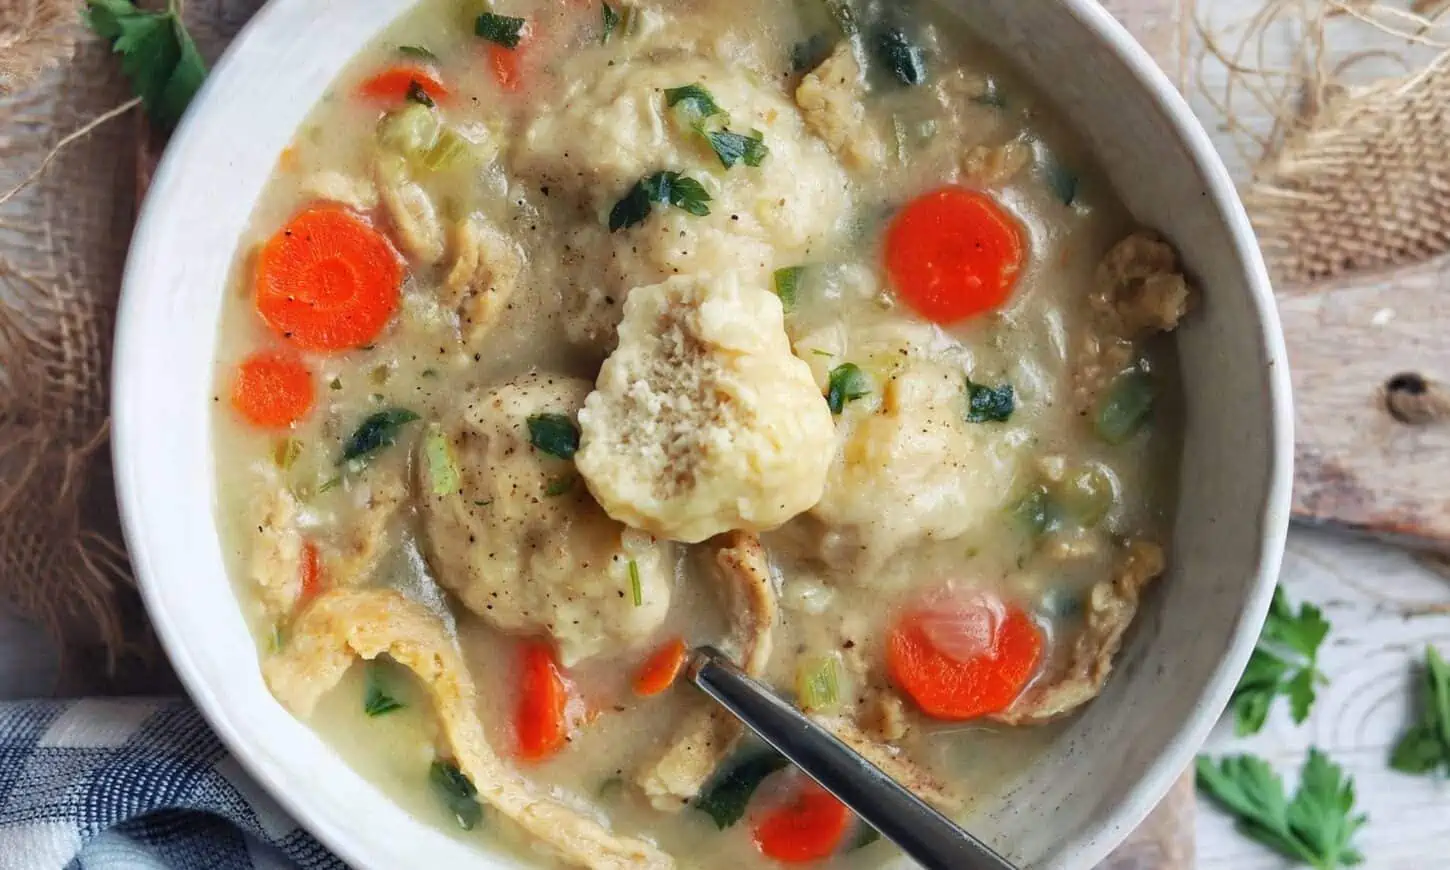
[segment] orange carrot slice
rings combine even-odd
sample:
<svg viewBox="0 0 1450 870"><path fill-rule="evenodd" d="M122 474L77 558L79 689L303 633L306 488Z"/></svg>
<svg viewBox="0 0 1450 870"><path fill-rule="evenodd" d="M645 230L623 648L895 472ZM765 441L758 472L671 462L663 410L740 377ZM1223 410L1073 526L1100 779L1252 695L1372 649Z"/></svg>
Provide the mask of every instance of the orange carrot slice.
<svg viewBox="0 0 1450 870"><path fill-rule="evenodd" d="M523 645L519 678L519 696L514 725L521 760L535 762L550 757L563 747L567 739L568 727L566 713L569 697L568 688L550 646L543 641L528 641Z"/></svg>
<svg viewBox="0 0 1450 870"><path fill-rule="evenodd" d="M667 689L674 681L683 667L686 657L686 647L682 639L676 638L663 645L648 658L637 673L634 683L634 690L637 695L644 697L656 695Z"/></svg>
<svg viewBox="0 0 1450 870"><path fill-rule="evenodd" d="M488 44L487 49L490 66L496 81L502 90L509 92L518 91L522 80L522 42L519 47L511 48L496 44Z"/></svg>
<svg viewBox="0 0 1450 870"><path fill-rule="evenodd" d="M415 83L434 102L446 102L451 96L451 92L430 69L416 65L402 65L385 70L366 80L359 86L358 93L366 98L389 103L399 103L404 101Z"/></svg>
<svg viewBox="0 0 1450 870"><path fill-rule="evenodd" d="M303 544L299 571L301 588L298 601L299 606L307 603L321 591L322 575L319 551L314 542L308 541Z"/></svg>
<svg viewBox="0 0 1450 870"><path fill-rule="evenodd" d="M1042 634L1022 609L980 596L958 601L954 611L938 603L907 613L891 631L887 644L887 666L892 680L928 715L943 720L968 720L1004 710L1017 698L1037 668L1042 652Z"/></svg>
<svg viewBox="0 0 1450 870"><path fill-rule="evenodd" d="M386 326L397 307L404 273L402 261L386 237L355 213L333 206L314 206L301 211L265 243L257 258L255 280L255 306L262 319L286 340L299 347L312 350L342 350L370 343Z"/></svg>
<svg viewBox="0 0 1450 870"><path fill-rule="evenodd" d="M315 404L315 386L312 373L301 360L292 355L274 352L259 352L244 359L237 368L231 396L233 408L248 422L261 428L285 428L305 418Z"/></svg>
<svg viewBox="0 0 1450 870"><path fill-rule="evenodd" d="M840 847L853 815L841 802L816 783L807 780L789 803L766 814L754 827L753 839L760 853L783 863L805 863L829 857Z"/></svg>
<svg viewBox="0 0 1450 870"><path fill-rule="evenodd" d="M936 323L950 323L997 308L1009 298L1023 265L1025 244L1019 223L987 194L958 187L944 187L913 199L893 219L885 238L885 266L894 290L915 312Z"/></svg>

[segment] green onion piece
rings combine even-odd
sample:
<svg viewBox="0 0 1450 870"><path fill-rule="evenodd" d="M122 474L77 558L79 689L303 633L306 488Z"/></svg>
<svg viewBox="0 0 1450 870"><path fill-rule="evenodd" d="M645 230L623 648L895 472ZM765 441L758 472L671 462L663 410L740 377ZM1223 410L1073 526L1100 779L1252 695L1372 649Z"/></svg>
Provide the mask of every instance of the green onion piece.
<svg viewBox="0 0 1450 870"><path fill-rule="evenodd" d="M327 492L341 484L342 479L340 475L335 475L325 480L318 486L317 491L319 494Z"/></svg>
<svg viewBox="0 0 1450 870"><path fill-rule="evenodd" d="M282 470L289 470L299 457L303 448L302 441L289 437L277 441L274 445L272 458L275 466Z"/></svg>
<svg viewBox="0 0 1450 870"><path fill-rule="evenodd" d="M379 145L385 149L413 160L419 159L432 148L439 134L439 121L437 115L427 106L417 102L410 102L405 107L389 113L379 122L377 137Z"/></svg>
<svg viewBox="0 0 1450 870"><path fill-rule="evenodd" d="M773 277L774 290L781 302L784 312L790 312L796 307L799 284L804 268L800 266L794 266L775 270Z"/></svg>
<svg viewBox="0 0 1450 870"><path fill-rule="evenodd" d="M834 708L839 702L840 690L836 656L827 655L816 659L803 662L797 673L797 692L802 709L810 711L826 711Z"/></svg>
<svg viewBox="0 0 1450 870"><path fill-rule="evenodd" d="M459 491L461 484L461 477L448 440L440 425L430 423L423 442L425 463L433 494L441 496Z"/></svg>
<svg viewBox="0 0 1450 870"><path fill-rule="evenodd" d="M840 415L847 403L871 394L870 381L857 365L848 362L834 368L829 374L827 398L828 406L833 414Z"/></svg>
<svg viewBox="0 0 1450 870"><path fill-rule="evenodd" d="M1113 445L1123 444L1134 436L1148 419L1152 409L1154 394L1152 380L1148 374L1138 369L1133 369L1118 375L1109 386L1098 405L1094 428L1102 440Z"/></svg>
<svg viewBox="0 0 1450 870"><path fill-rule="evenodd" d="M601 2L602 20L602 26L601 43L607 43L610 37L617 27L620 21L620 17L618 12L606 2Z"/></svg>
<svg viewBox="0 0 1450 870"><path fill-rule="evenodd" d="M435 791L462 830L472 830L482 819L482 807L477 799L477 789L468 777L452 762L435 760L430 768L429 781Z"/></svg>
<svg viewBox="0 0 1450 870"><path fill-rule="evenodd" d="M531 444L541 451L561 459L572 459L578 450L580 438L580 430L568 415L557 413L546 413L528 417L527 422Z"/></svg>
<svg viewBox="0 0 1450 870"><path fill-rule="evenodd" d="M633 605L636 607L642 606L643 602L642 582L638 565L636 560L632 559L628 563L628 569Z"/></svg>
<svg viewBox="0 0 1450 870"><path fill-rule="evenodd" d="M376 717L405 708L405 704L394 697L389 688L389 680L387 675L385 662L380 658L367 663L364 699L364 712L369 717Z"/></svg>
<svg viewBox="0 0 1450 870"><path fill-rule="evenodd" d="M454 131L445 128L439 134L434 144L421 158L421 165L431 173L451 168L461 163L470 156L472 143Z"/></svg>

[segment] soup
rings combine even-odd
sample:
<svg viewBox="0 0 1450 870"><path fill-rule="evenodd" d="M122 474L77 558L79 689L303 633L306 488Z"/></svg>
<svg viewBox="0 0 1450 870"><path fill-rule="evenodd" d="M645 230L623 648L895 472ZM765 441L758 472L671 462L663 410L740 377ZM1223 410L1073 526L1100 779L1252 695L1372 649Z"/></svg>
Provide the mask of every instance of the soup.
<svg viewBox="0 0 1450 870"><path fill-rule="evenodd" d="M1063 720L1099 694L1146 585L1163 572L1177 441L1171 349L1161 337L1186 313L1190 292L1171 247L1132 221L1052 109L939 7L808 0L682 0L666 3L423 0L353 62L281 156L238 253L222 319L215 416L219 521L271 692L412 813L458 836L507 846L551 866L729 867L808 862L881 867L900 855L680 679L689 646L713 643L933 805L960 820L1008 786Z"/></svg>

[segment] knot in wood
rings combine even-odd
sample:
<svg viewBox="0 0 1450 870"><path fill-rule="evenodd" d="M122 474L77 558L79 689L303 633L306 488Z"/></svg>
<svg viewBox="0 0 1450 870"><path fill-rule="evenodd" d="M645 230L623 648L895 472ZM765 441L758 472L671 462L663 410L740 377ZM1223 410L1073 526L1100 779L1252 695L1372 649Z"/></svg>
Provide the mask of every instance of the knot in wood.
<svg viewBox="0 0 1450 870"><path fill-rule="evenodd" d="M1386 408L1395 419L1405 424L1420 425L1450 419L1450 392L1443 385L1429 380L1417 372L1405 372L1396 375L1387 380L1384 387Z"/></svg>

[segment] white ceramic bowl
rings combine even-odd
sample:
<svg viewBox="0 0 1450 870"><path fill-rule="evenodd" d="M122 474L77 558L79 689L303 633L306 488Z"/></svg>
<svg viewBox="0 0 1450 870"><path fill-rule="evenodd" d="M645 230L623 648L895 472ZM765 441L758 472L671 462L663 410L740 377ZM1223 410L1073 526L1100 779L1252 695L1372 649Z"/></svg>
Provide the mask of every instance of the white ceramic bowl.
<svg viewBox="0 0 1450 870"><path fill-rule="evenodd" d="M1185 767L1219 715L1253 645L1277 575L1288 518L1292 450L1289 381L1276 310L1252 232L1225 170L1189 109L1146 53L1093 0L947 0L1021 68L1085 136L1132 213L1173 240L1202 292L1200 303L1176 336L1182 365L1186 429L1170 574L1150 595L1105 691L1006 795L985 810L975 828L1029 868L1090 868L1137 825ZM255 652L227 578L213 516L212 371L220 302L236 242L282 148L341 67L411 3L406 0L275 0L257 15L213 73L175 137L155 178L134 236L124 283L114 361L114 458L127 538L151 617L185 685L214 728L249 771L305 825L352 865L369 868L511 867L509 858L489 858L411 818L346 766L328 746L273 701L260 678Z"/></svg>

